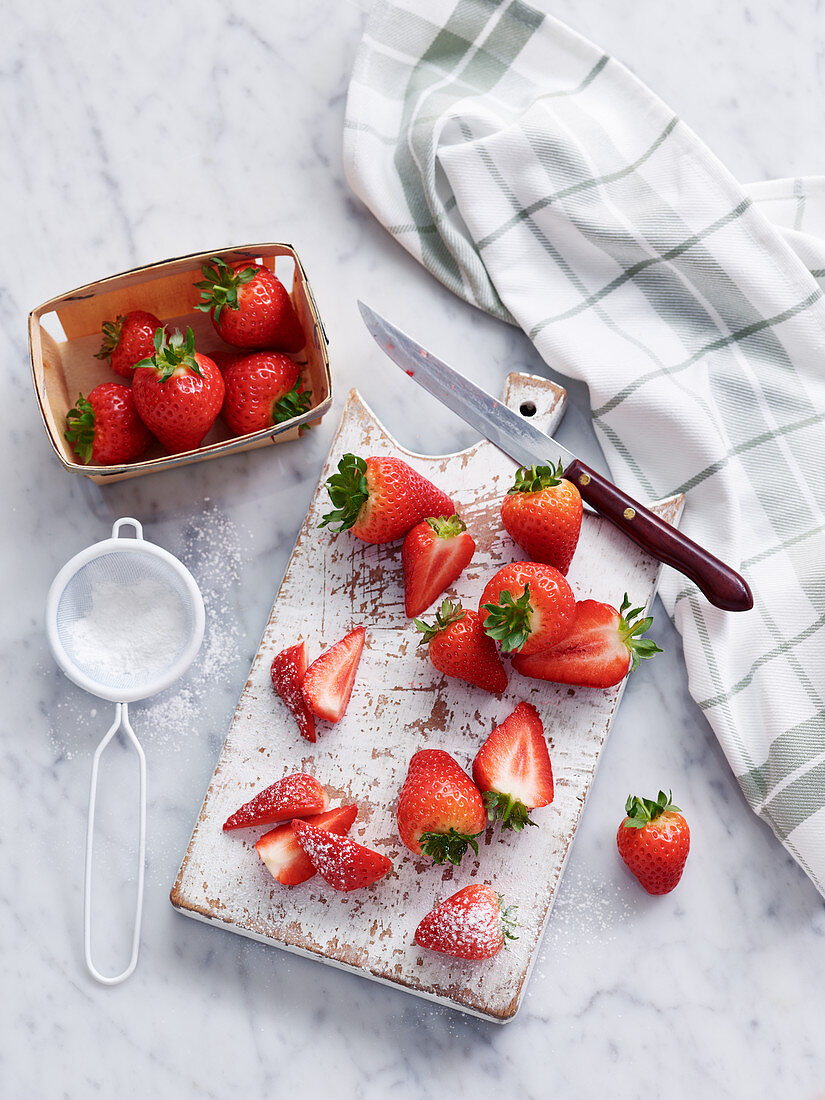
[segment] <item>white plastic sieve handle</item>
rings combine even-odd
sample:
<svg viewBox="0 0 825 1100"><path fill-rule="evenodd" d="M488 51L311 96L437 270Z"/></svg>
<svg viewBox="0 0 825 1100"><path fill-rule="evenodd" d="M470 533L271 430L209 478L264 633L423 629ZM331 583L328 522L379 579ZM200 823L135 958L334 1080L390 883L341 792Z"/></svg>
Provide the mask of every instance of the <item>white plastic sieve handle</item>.
<svg viewBox="0 0 825 1100"><path fill-rule="evenodd" d="M129 722L127 703L116 703L115 721L97 747L93 759L89 799L84 886L84 952L86 965L91 975L99 982L106 985L114 985L124 981L134 972L138 959L142 915L145 863L146 804L146 762L143 750ZM135 913L131 955L127 968L119 975L107 976L100 973L92 962L91 928L92 871L95 811L100 758L113 737L120 728L124 729L138 756L140 779L140 804L138 872Z"/></svg>

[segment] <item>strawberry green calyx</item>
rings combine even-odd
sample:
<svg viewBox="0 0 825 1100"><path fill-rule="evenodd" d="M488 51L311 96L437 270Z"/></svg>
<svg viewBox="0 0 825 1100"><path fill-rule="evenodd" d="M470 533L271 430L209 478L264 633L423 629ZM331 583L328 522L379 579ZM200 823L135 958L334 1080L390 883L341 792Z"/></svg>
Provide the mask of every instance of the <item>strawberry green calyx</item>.
<svg viewBox="0 0 825 1100"><path fill-rule="evenodd" d="M119 345L122 333L122 327L126 317L119 315L114 322L110 321L103 322L102 331L103 339L100 350L95 355L96 358L109 361L113 353Z"/></svg>
<svg viewBox="0 0 825 1100"><path fill-rule="evenodd" d="M632 795L628 796L625 807L626 817L623 823L623 827L641 829L667 812L680 813L680 808L672 803L672 791L667 794L660 790L657 800L651 800Z"/></svg>
<svg viewBox="0 0 825 1100"><path fill-rule="evenodd" d="M340 525L334 529L335 533L351 528L355 523L362 506L369 499L369 489L366 476L367 465L364 459L352 454L344 454L338 465L338 472L327 479L326 487L335 509L324 516L318 527L323 527L336 522Z"/></svg>
<svg viewBox="0 0 825 1100"><path fill-rule="evenodd" d="M169 337L163 328L156 329L154 340L154 355L134 364L134 369L149 368L159 372L159 382L164 383L183 367L203 378L202 372L195 356L194 334L191 327L187 327L185 338L179 331Z"/></svg>
<svg viewBox="0 0 825 1100"><path fill-rule="evenodd" d="M204 312L212 312L215 321L219 320L220 314L225 307L235 310L239 310L238 288L253 279L257 273L257 267L251 266L237 271L218 256L213 256L208 263L202 266L203 280L194 284L201 292L199 301L196 305L197 309Z"/></svg>
<svg viewBox="0 0 825 1100"><path fill-rule="evenodd" d="M650 658L663 651L652 640L641 637L653 623L652 617L648 617L634 621L642 612L643 608L630 609L629 596L625 593L623 602L620 609L619 633L622 640L630 652L631 658L630 672L634 670L639 666L641 660Z"/></svg>
<svg viewBox="0 0 825 1100"><path fill-rule="evenodd" d="M75 405L66 415L67 430L64 434L66 439L72 444L72 448L82 460L84 464L88 464L91 460L95 434L95 415L92 405L81 393Z"/></svg>
<svg viewBox="0 0 825 1100"><path fill-rule="evenodd" d="M431 857L436 864L442 864L447 861L457 867L469 848L473 848L474 854L478 855L478 847L477 838L482 833L472 834L462 834L451 828L447 833L425 832L419 838L419 843L422 853Z"/></svg>
<svg viewBox="0 0 825 1100"><path fill-rule="evenodd" d="M299 378L290 390L275 402L272 409L272 423L281 423L303 414L311 408L312 391L300 389L302 384Z"/></svg>
<svg viewBox="0 0 825 1100"><path fill-rule="evenodd" d="M448 517L444 516L440 517L430 517L425 520L437 537L446 539L456 537L467 530L466 525L457 514Z"/></svg>
<svg viewBox="0 0 825 1100"><path fill-rule="evenodd" d="M542 466L520 467L516 472L514 485L508 490L508 494L523 493L533 493L558 486L563 479L563 469L560 461L555 467L552 465Z"/></svg>
<svg viewBox="0 0 825 1100"><path fill-rule="evenodd" d="M483 629L488 636L499 642L501 649L506 652L519 651L531 635L530 627L533 609L530 600L529 585L525 585L524 591L518 599L514 599L512 593L505 589L501 592L499 603L482 604L482 609L490 612L483 622Z"/></svg>
<svg viewBox="0 0 825 1100"><path fill-rule="evenodd" d="M502 928L502 932L505 938L505 948L508 947L506 940L518 940L519 937L515 935L515 930L518 926L518 922L513 915L518 908L516 905L505 906L505 901L503 895L497 893L497 896L501 916Z"/></svg>
<svg viewBox="0 0 825 1100"><path fill-rule="evenodd" d="M502 830L510 828L519 833L527 825L534 826L538 825L530 817L530 808L511 795L491 790L483 793L482 797L488 814L488 820L491 824L499 819Z"/></svg>
<svg viewBox="0 0 825 1100"><path fill-rule="evenodd" d="M422 637L419 641L419 645L427 644L438 634L452 624L461 620L466 613L460 602L454 603L445 597L437 611L435 621L429 625L425 620L416 618L413 622L417 630L422 633Z"/></svg>

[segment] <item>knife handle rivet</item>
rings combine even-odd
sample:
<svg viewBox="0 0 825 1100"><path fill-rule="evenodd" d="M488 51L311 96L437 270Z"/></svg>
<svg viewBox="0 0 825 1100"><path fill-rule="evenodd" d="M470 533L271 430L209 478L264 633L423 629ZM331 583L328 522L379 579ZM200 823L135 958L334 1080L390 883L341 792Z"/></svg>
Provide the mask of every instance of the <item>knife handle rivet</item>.
<svg viewBox="0 0 825 1100"><path fill-rule="evenodd" d="M578 479L581 486L586 486L590 483L591 479L588 474L581 474Z"/></svg>
<svg viewBox="0 0 825 1100"><path fill-rule="evenodd" d="M624 510L623 515L625 519L629 521L634 519L636 515L635 509L629 507Z"/></svg>

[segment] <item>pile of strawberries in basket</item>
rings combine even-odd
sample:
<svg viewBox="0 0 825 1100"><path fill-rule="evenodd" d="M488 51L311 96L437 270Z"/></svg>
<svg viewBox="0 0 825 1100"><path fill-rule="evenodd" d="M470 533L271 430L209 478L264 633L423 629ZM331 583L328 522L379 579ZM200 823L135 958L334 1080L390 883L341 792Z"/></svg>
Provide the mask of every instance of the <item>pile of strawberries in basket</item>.
<svg viewBox="0 0 825 1100"><path fill-rule="evenodd" d="M215 330L228 349L207 355L196 350L193 330L170 332L156 316L141 309L132 310L103 325L103 342L97 358L107 361L113 372L129 383L110 381L97 385L68 412L66 438L83 463L118 465L139 461L157 439L167 453L180 453L198 448L220 414L231 434L243 436L296 417L310 408L311 394L302 387L300 366L286 353L298 353L306 344L302 327L286 288L268 267L246 262L228 264L217 255L202 267L203 279L193 285L201 292L196 309L209 313Z"/></svg>
<svg viewBox="0 0 825 1100"><path fill-rule="evenodd" d="M577 489L552 467L521 468L500 508L503 527L531 559L504 565L486 581L476 610L446 596L429 623L418 617L438 600L469 564L477 547L450 497L398 458L384 456L363 458L347 453L326 485L333 507L321 522L374 545L404 538L401 555L406 609L436 670L497 695L506 689L509 677L501 656L509 657L518 676L595 688L615 686L642 660L660 651L644 634L652 622L624 598L620 608L590 599L578 601L565 576L578 543L583 505ZM458 865L469 849L478 854L478 837L494 822L517 832L537 824L530 815L554 800L553 773L541 717L531 704L523 700L482 743L472 764L472 779L446 750L424 749L413 754L397 802L397 826L401 842L415 855ZM256 842L256 850L275 879L286 886L304 882L317 872L333 889L348 891L376 883L393 869L388 857L347 838L359 809L354 805L330 808L327 793L315 777L302 773L289 775L260 792L228 818L223 830L276 825ZM315 743L318 721L340 722L350 701L365 641L365 629L359 626L309 664L306 643L300 640L278 653L270 665L273 686L297 721L300 735ZM490 884L473 884L446 899L422 919L414 936L418 945L465 959L484 959L495 955L513 935L511 913ZM666 798L650 812L656 817L676 810ZM645 858L643 835L636 836L637 861Z"/></svg>

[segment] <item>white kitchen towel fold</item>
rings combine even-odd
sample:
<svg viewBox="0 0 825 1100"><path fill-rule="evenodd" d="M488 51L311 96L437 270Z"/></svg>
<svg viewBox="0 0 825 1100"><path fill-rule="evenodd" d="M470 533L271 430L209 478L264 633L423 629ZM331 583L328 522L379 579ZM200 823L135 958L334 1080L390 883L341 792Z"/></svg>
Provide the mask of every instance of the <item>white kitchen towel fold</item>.
<svg viewBox="0 0 825 1100"><path fill-rule="evenodd" d="M680 120L624 67L563 25L517 0L401 0L377 3L366 27L348 94L344 159L351 186L391 233L442 282L471 303L524 329L548 365L589 385L595 426L615 480L643 500L686 492L685 532L745 573L755 593L755 610L740 615L715 610L682 575L665 569L659 593L683 638L691 693L706 713L752 808L764 819L825 895L825 180L789 180L743 188Z"/></svg>

